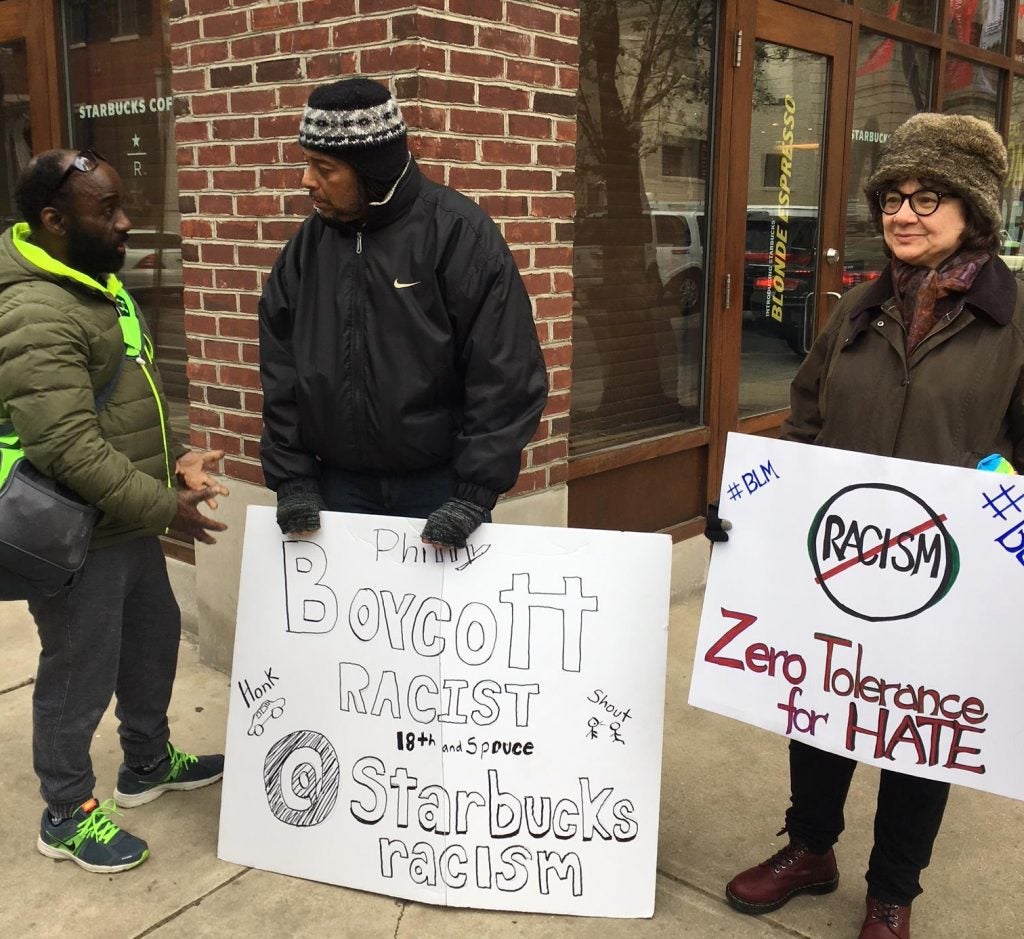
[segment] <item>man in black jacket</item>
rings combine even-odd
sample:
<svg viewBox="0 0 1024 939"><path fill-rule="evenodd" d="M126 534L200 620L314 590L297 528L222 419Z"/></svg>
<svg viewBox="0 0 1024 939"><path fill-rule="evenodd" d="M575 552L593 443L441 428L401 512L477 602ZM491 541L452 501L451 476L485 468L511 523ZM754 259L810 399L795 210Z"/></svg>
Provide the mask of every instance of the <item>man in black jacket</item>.
<svg viewBox="0 0 1024 939"><path fill-rule="evenodd" d="M265 398L261 459L267 485L278 493L277 521L285 534L316 530L322 509L424 518L423 542L459 548L518 477L522 450L535 433L547 396L546 373L528 297L511 254L495 223L471 200L422 176L407 147L406 123L386 86L357 76L319 87L309 97L298 135L307 162L302 185L309 191L315 210L285 247L274 266L259 304L261 376Z"/></svg>

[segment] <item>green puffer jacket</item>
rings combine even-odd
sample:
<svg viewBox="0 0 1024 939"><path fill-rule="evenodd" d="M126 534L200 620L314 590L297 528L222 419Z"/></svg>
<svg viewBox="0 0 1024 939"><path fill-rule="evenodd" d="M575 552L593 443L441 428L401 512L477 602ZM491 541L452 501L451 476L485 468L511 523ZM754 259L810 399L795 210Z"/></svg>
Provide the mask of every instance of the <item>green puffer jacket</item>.
<svg viewBox="0 0 1024 939"><path fill-rule="evenodd" d="M28 226L20 223L0 236L0 411L5 409L18 434L26 456L40 471L63 483L103 512L93 536L93 548L139 536L164 533L177 511L177 495L172 487L174 459L185 450L172 442L166 421L167 409L156 367L152 362L152 344L143 322L143 352L136 358L127 357L113 296L121 285L112 274L105 286L66 266L27 241ZM122 364L113 389L97 416L95 398L117 372L119 360Z"/></svg>

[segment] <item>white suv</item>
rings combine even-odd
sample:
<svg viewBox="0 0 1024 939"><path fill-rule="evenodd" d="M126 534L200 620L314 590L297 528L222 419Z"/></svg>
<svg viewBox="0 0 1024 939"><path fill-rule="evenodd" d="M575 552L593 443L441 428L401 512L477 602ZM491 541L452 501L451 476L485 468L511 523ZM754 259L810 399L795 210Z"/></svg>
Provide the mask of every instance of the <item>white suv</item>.
<svg viewBox="0 0 1024 939"><path fill-rule="evenodd" d="M701 209L684 210L657 207L643 211L650 224L650 234L644 245L643 271L630 272L618 271L624 282L637 283L640 275L655 292L657 303L675 305L680 315L689 315L701 310L704 281L705 212ZM574 270L577 301L585 304L590 290L606 277L603 239L609 236L606 217L602 214L577 218L574 247Z"/></svg>
<svg viewBox="0 0 1024 939"><path fill-rule="evenodd" d="M681 315L689 315L700 310L704 283L703 271L706 217L703 210L680 211L671 209L650 209L655 270L663 298L678 302Z"/></svg>

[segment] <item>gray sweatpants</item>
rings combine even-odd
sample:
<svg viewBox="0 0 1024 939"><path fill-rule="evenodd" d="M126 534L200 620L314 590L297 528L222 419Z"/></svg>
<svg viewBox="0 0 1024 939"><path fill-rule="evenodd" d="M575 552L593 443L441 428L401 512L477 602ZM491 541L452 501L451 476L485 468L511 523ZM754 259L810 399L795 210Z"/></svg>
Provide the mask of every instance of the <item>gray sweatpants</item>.
<svg viewBox="0 0 1024 939"><path fill-rule="evenodd" d="M89 750L93 735L114 693L124 762L138 766L163 758L169 736L167 713L176 669L180 632L180 612L169 583L165 561L157 537L146 537L90 551L80 576L72 588L53 597L29 601L42 644L33 698L33 758L42 796L54 816L68 816L92 796L96 782Z"/></svg>

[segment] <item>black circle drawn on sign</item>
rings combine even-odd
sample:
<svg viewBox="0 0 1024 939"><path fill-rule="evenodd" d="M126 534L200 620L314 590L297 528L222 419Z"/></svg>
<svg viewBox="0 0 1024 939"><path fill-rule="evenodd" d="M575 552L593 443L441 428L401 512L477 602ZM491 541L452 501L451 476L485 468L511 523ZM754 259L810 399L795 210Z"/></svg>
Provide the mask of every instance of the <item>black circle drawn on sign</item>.
<svg viewBox="0 0 1024 939"><path fill-rule="evenodd" d="M938 602L949 592L959 573L959 553L955 542L938 514L918 496L902 487L883 483L862 483L845 487L832 496L817 512L808 531L807 546L817 581L831 602L842 611L854 617L871 622L882 622L909 619L925 611ZM916 609L895 615L876 616L858 611L839 600L828 587L827 580L823 579L817 551L817 537L822 520L835 502L853 490L871 489L895 492L910 499L922 508L926 516L922 521L930 521L942 538L944 547L944 567L933 594L925 603Z"/></svg>

